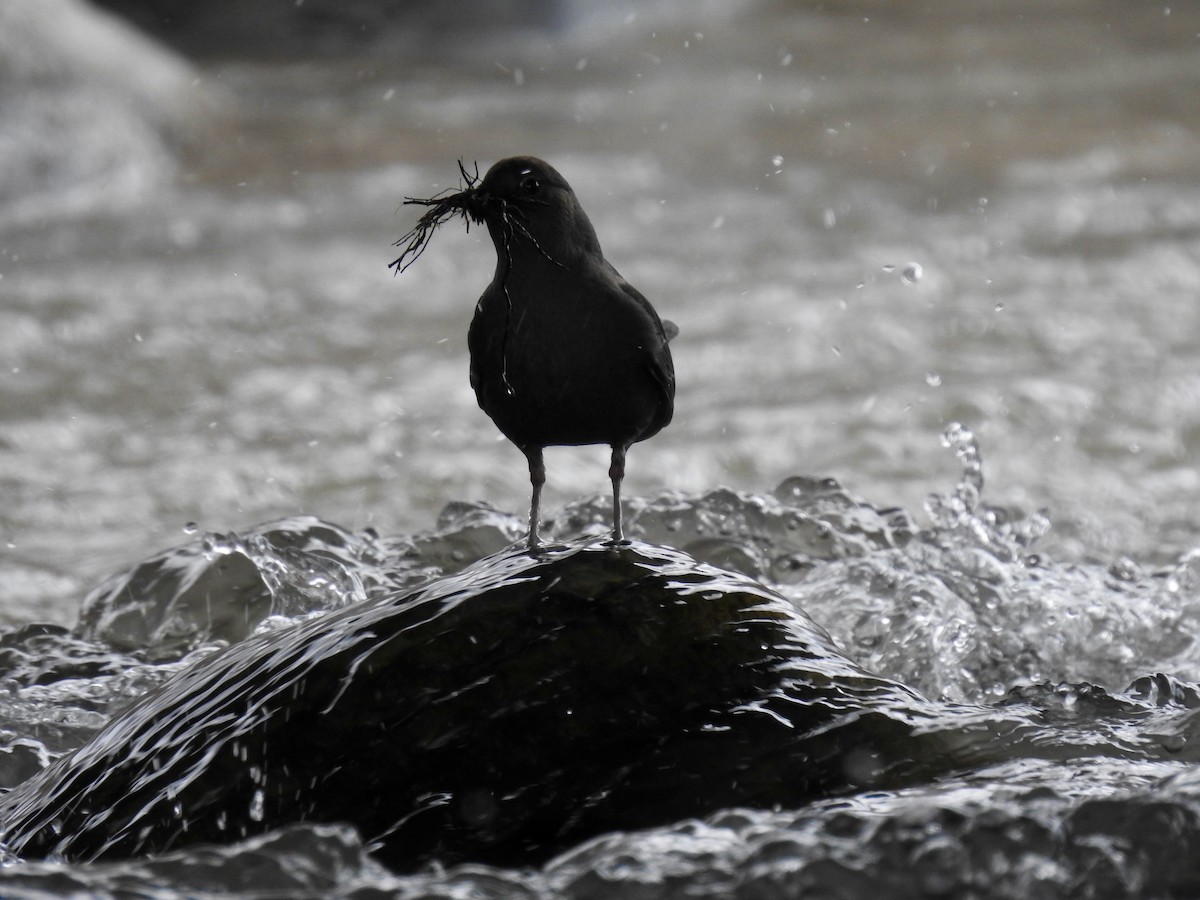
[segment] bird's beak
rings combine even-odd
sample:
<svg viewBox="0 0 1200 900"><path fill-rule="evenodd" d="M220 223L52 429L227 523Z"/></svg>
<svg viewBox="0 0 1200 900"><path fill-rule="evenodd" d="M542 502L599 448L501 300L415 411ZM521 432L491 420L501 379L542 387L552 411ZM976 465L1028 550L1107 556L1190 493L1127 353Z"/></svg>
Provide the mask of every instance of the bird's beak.
<svg viewBox="0 0 1200 900"><path fill-rule="evenodd" d="M483 223L486 216L493 204L493 196L477 187L460 192L449 199L460 208L477 224Z"/></svg>

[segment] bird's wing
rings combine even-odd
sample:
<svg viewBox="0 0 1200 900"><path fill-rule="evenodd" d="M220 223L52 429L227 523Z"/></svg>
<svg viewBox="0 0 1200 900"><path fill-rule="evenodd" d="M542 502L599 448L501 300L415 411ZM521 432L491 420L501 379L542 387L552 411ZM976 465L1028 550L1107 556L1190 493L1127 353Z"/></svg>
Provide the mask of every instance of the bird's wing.
<svg viewBox="0 0 1200 900"><path fill-rule="evenodd" d="M651 320L657 323L662 333L663 343L660 350L650 356L648 368L651 376L660 389L665 413L665 418L658 427L664 427L671 420L675 391L675 377L672 357L666 343L678 334L678 328L674 323L662 321L651 304L640 292L621 277L614 269L613 273L623 292L641 306Z"/></svg>
<svg viewBox="0 0 1200 900"><path fill-rule="evenodd" d="M652 320L657 323L663 334L664 341L669 341L675 338L679 333L679 328L674 322L660 318L649 300L630 284L610 265L609 267L612 275L621 289L627 296L636 301Z"/></svg>

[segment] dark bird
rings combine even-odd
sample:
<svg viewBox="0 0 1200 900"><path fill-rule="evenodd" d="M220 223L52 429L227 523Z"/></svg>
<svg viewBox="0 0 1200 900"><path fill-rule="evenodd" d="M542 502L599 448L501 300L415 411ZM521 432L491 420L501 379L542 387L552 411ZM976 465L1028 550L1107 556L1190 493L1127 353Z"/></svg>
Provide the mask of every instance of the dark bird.
<svg viewBox="0 0 1200 900"><path fill-rule="evenodd" d="M623 540L621 488L629 446L659 433L672 419L675 382L668 342L678 331L672 323L662 321L648 300L625 280L604 257L593 227L566 179L547 163L532 157L514 157L497 162L480 181L460 166L467 189L437 198L405 201L433 207L397 245L406 245L403 255L391 265L400 271L422 252L434 227L456 214L486 225L498 255L494 277L478 301L468 335L471 383L480 406L527 458L532 488L528 547L537 547L540 492L545 481L543 451L546 446L605 444L610 445L614 541Z"/></svg>

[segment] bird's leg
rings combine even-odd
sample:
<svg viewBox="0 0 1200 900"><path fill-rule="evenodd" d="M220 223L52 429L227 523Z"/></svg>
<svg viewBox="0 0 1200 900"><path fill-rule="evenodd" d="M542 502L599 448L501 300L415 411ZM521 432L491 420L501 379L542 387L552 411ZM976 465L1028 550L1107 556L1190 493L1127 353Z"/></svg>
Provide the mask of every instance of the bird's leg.
<svg viewBox="0 0 1200 900"><path fill-rule="evenodd" d="M626 447L613 445L609 473L613 488L613 542L619 542L623 541L622 507L620 498L621 484L624 476Z"/></svg>
<svg viewBox="0 0 1200 900"><path fill-rule="evenodd" d="M543 452L541 447L536 447L526 450L532 489L532 493L529 520L529 528L528 549L533 550L539 546L538 524L541 489L545 481L545 469L543 459Z"/></svg>

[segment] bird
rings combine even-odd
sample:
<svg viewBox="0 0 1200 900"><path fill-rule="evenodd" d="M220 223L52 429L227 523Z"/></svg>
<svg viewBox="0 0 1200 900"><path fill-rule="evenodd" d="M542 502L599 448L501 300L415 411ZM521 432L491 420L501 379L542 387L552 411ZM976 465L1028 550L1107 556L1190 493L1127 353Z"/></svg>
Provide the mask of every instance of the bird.
<svg viewBox="0 0 1200 900"><path fill-rule="evenodd" d="M612 541L624 541L621 495L627 453L632 444L654 436L673 420L676 375L668 343L679 331L672 322L662 320L648 300L605 259L595 229L566 179L548 163L533 156L516 156L497 161L481 178L471 178L459 163L468 187L456 194L419 202L436 207L427 217L432 224L456 212L486 227L498 256L494 276L478 300L468 332L470 379L479 407L526 457L532 492L529 515L528 549L539 548L539 502L546 475L543 452L546 447L606 444L611 448L609 475L612 487Z"/></svg>

